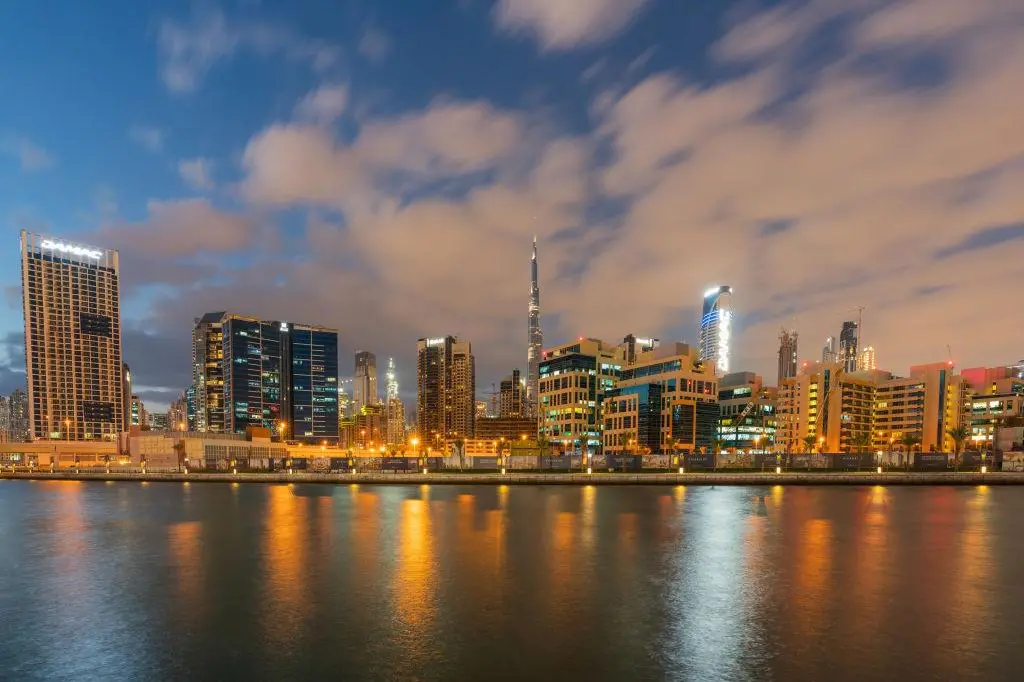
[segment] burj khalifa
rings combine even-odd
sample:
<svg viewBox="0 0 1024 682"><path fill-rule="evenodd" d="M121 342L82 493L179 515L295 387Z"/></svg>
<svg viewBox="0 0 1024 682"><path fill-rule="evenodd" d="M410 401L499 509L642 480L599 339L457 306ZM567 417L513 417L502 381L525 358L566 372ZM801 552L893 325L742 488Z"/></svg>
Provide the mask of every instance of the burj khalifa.
<svg viewBox="0 0 1024 682"><path fill-rule="evenodd" d="M538 280L537 239L535 235L533 242L533 249L531 261L531 290L529 303L528 330L528 350L527 403L530 415L536 417L538 413L537 409L539 368L543 339L540 323L540 294Z"/></svg>

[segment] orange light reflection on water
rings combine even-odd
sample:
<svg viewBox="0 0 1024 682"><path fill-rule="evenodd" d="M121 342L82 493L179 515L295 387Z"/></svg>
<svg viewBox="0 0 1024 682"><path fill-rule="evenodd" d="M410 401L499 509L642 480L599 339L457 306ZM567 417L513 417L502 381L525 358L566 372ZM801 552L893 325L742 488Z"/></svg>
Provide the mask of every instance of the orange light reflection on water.
<svg viewBox="0 0 1024 682"><path fill-rule="evenodd" d="M267 487L267 516L264 522L262 545L263 562L265 567L264 581L266 609L265 626L269 639L278 645L285 646L300 628L305 606L303 570L307 563L308 545L308 516L305 498L296 497L289 486L275 485Z"/></svg>

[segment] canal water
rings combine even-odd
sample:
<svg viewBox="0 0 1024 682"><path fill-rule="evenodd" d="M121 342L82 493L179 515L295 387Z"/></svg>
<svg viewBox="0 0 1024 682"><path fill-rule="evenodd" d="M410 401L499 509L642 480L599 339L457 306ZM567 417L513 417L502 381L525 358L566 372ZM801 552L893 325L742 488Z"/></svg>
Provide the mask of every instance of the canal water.
<svg viewBox="0 0 1024 682"><path fill-rule="evenodd" d="M1024 488L1006 487L580 487L338 486L0 481L0 680L587 680L591 682L638 680L1016 680L1024 669Z"/></svg>

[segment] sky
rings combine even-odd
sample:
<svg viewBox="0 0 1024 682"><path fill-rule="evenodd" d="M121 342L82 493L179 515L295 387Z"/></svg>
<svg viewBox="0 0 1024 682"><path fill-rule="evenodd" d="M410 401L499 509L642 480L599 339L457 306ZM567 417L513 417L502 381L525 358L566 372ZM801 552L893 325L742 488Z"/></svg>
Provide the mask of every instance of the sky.
<svg viewBox="0 0 1024 682"><path fill-rule="evenodd" d="M525 370L531 240L539 237L542 320L546 346L584 335L617 341L627 334L696 342L701 294L711 284L733 285L736 319L732 368L755 370L774 384L780 327L800 332L800 359L819 360L822 344L863 306L863 342L875 346L879 366L904 375L912 364L954 359L960 367L1014 363L1024 358L1019 265L1024 259L1024 0L355 0L147 2L62 3L25 1L6 4L0 17L0 223L8 248L0 250L0 391L25 383L17 232L24 229L121 251L124 354L143 399L164 406L190 382L190 337L193 318L218 310L339 328L343 374L351 374L355 349L374 351L381 369L394 356L405 396L414 400L416 339L454 333L473 342L479 399L515 367Z"/></svg>

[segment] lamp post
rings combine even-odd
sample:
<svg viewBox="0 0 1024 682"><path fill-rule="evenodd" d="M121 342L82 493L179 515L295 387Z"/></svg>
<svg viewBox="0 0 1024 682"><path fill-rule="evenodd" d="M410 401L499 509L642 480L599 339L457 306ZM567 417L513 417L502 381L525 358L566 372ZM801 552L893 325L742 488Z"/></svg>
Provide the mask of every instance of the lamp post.
<svg viewBox="0 0 1024 682"><path fill-rule="evenodd" d="M283 420L278 422L278 426L279 438L284 443L287 429L287 424Z"/></svg>

